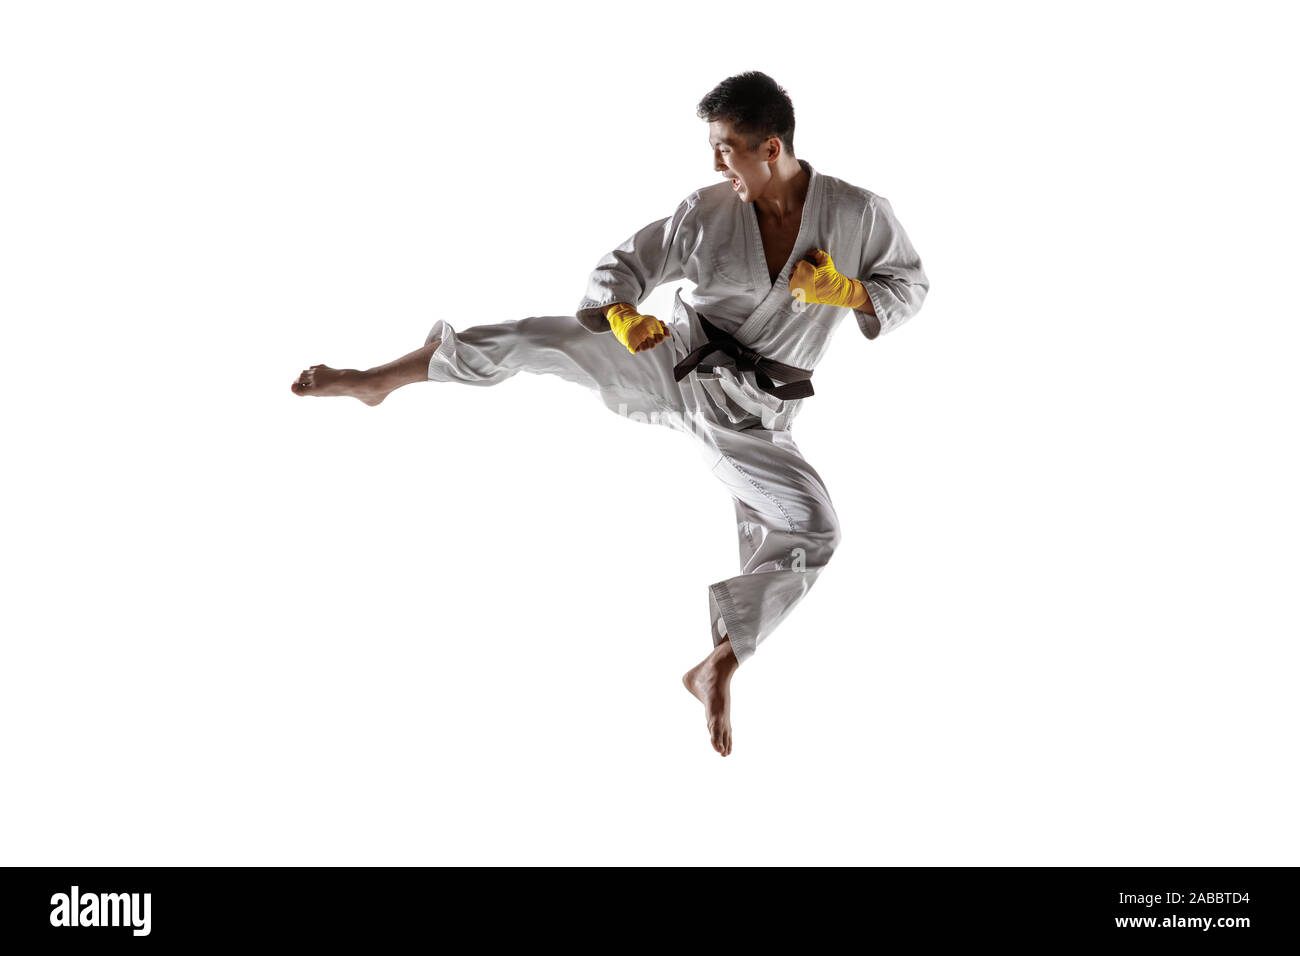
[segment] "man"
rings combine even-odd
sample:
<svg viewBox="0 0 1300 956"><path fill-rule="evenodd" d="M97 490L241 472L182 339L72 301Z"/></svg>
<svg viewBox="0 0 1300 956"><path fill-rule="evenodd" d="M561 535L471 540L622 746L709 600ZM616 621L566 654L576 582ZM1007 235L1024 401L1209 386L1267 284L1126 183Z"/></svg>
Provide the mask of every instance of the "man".
<svg viewBox="0 0 1300 956"><path fill-rule="evenodd" d="M805 398L812 394L811 373L848 308L868 340L896 328L920 309L929 287L921 262L887 199L819 172L793 153L794 111L788 95L766 74L750 72L725 79L699 103L696 114L707 122L715 167L725 181L694 191L672 214L640 230L597 263L575 316L545 316L457 330L446 320L437 321L422 348L389 364L364 371L312 366L291 387L298 395L351 395L373 406L401 385L428 380L490 386L521 372L556 375L593 389L612 411L688 433L732 494L739 535L741 574L710 585L708 596L713 651L683 676L684 685L703 703L712 746L724 756L731 752L730 687L732 675L813 585L840 540L839 523L824 482L800 454L789 429ZM678 288L670 322L636 312L638 305L660 284L682 278L696 285L685 301Z"/></svg>

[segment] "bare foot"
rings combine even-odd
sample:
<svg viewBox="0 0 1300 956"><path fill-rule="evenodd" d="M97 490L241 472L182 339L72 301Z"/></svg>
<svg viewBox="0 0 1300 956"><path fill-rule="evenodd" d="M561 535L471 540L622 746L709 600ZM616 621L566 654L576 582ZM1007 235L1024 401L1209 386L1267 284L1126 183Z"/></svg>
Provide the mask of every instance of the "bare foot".
<svg viewBox="0 0 1300 956"><path fill-rule="evenodd" d="M706 723L714 749L724 757L732 750L732 733L729 710L731 678L739 664L727 638L714 647L712 653L683 676L683 684L705 707Z"/></svg>
<svg viewBox="0 0 1300 956"><path fill-rule="evenodd" d="M298 379L292 384L291 389L296 395L332 396L349 395L371 406L379 405L392 390L375 375L370 372L351 369L336 369L323 365L315 365L303 371Z"/></svg>

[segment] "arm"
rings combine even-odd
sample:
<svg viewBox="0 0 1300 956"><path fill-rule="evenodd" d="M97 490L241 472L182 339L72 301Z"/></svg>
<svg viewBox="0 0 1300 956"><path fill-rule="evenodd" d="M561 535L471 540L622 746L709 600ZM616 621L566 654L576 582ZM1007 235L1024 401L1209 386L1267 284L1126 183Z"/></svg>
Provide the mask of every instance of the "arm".
<svg viewBox="0 0 1300 956"><path fill-rule="evenodd" d="M863 215L864 248L859 274L864 278L857 283L863 288L856 298L867 300L854 308L860 330L869 340L896 328L920 310L929 288L929 283L920 259L887 199L874 195Z"/></svg>
<svg viewBox="0 0 1300 956"><path fill-rule="evenodd" d="M680 202L673 215L645 226L601 259L590 276L586 293L576 312L577 319L591 332L606 332L611 330L604 312L611 306L621 303L636 307L660 284L685 277L686 250L694 230L694 196Z"/></svg>

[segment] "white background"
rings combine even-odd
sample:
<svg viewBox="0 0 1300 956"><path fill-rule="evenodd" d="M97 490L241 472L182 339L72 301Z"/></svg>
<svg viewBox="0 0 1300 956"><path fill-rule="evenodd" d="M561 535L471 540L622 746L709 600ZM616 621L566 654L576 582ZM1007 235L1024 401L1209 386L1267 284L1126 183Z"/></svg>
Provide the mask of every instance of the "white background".
<svg viewBox="0 0 1300 956"><path fill-rule="evenodd" d="M5 455L0 863L44 865L430 863L1294 865L1297 861L1297 359L1294 53L1283 4L779 4L13 3L0 13L0 217ZM750 68L770 73L797 107L796 156L889 199L923 258L933 289L919 316L873 343L843 321L795 434L834 495L846 537L818 586L734 679L735 752L720 759L679 676L711 648L705 586L738 570L731 501L678 433L621 419L572 383L522 375L491 389L417 383L372 409L350 399L298 399L288 386L309 363L367 368L419 347L437 317L461 326L574 310L598 257L717 175L695 103L721 79ZM667 315L671 284L643 310Z"/></svg>

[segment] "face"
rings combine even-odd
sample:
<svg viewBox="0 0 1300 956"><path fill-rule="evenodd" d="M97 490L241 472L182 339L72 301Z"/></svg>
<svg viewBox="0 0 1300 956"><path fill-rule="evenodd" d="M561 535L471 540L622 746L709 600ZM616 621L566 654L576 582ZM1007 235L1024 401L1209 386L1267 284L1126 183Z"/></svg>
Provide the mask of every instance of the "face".
<svg viewBox="0 0 1300 956"><path fill-rule="evenodd" d="M709 123L709 140L714 155L715 169L732 182L733 189L742 201L748 202L759 198L771 177L772 163L776 157L772 152L771 139L751 153L742 137L735 133L728 121L716 120Z"/></svg>

